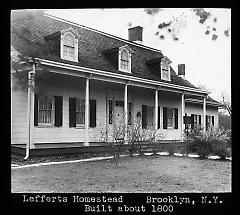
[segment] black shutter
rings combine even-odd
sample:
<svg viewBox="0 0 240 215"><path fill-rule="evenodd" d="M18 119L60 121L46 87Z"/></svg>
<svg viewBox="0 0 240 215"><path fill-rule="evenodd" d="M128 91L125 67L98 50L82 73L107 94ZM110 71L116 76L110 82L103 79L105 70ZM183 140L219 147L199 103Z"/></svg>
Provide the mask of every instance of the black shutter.
<svg viewBox="0 0 240 215"><path fill-rule="evenodd" d="M183 115L183 120L184 124L188 124L186 122L187 115L186 112L184 117Z"/></svg>
<svg viewBox="0 0 240 215"><path fill-rule="evenodd" d="M178 108L174 108L175 120L175 129L178 129Z"/></svg>
<svg viewBox="0 0 240 215"><path fill-rule="evenodd" d="M212 124L214 127L214 116L212 116Z"/></svg>
<svg viewBox="0 0 240 215"><path fill-rule="evenodd" d="M142 105L142 127L143 129L147 128L147 106L146 105Z"/></svg>
<svg viewBox="0 0 240 215"><path fill-rule="evenodd" d="M69 127L76 127L76 98L69 98Z"/></svg>
<svg viewBox="0 0 240 215"><path fill-rule="evenodd" d="M194 114L191 114L191 129L194 129Z"/></svg>
<svg viewBox="0 0 240 215"><path fill-rule="evenodd" d="M63 105L63 97L61 96L55 96L55 126L58 127L62 126L62 121Z"/></svg>
<svg viewBox="0 0 240 215"><path fill-rule="evenodd" d="M199 115L199 125L201 125L201 115Z"/></svg>
<svg viewBox="0 0 240 215"><path fill-rule="evenodd" d="M208 115L206 115L206 130L208 130Z"/></svg>
<svg viewBox="0 0 240 215"><path fill-rule="evenodd" d="M38 96L36 93L34 96L34 126L37 126L38 124Z"/></svg>
<svg viewBox="0 0 240 215"><path fill-rule="evenodd" d="M163 129L167 129L167 107L163 107Z"/></svg>
<svg viewBox="0 0 240 215"><path fill-rule="evenodd" d="M160 107L158 105L158 130L160 127Z"/></svg>
<svg viewBox="0 0 240 215"><path fill-rule="evenodd" d="M96 100L90 100L90 127L96 127Z"/></svg>

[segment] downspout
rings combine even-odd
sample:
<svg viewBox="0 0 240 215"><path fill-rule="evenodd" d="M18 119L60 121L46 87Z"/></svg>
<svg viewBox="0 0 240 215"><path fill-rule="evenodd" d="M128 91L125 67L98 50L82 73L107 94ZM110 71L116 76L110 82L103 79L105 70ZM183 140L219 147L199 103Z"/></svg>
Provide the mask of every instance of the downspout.
<svg viewBox="0 0 240 215"><path fill-rule="evenodd" d="M35 62L33 62L33 67L32 71L29 71L28 74L28 116L27 120L28 124L28 140L26 144L26 154L24 158L24 160L27 160L29 158L30 152L30 147L32 139L32 137L31 132L32 134L31 124L33 123L31 119L32 119L32 101L32 94L34 86L34 82L35 68Z"/></svg>

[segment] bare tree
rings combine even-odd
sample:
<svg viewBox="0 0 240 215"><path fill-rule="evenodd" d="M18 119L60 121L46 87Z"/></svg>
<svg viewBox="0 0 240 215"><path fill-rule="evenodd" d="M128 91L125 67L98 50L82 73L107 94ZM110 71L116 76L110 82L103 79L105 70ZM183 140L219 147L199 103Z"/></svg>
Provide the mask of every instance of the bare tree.
<svg viewBox="0 0 240 215"><path fill-rule="evenodd" d="M228 96L224 93L222 93L221 96L222 100L221 101L222 106L221 107L225 109L226 111L227 109L227 111L231 117L232 115L232 107L231 102Z"/></svg>
<svg viewBox="0 0 240 215"><path fill-rule="evenodd" d="M147 15L153 16L161 12L167 12L169 16L170 14L171 19L169 20L163 20L159 23L157 33L156 31L156 36L159 36L160 39L164 39L168 36L171 36L174 41L176 41L180 40L179 34L182 29L187 25L187 20L191 15L196 16L199 20L195 23L206 26L205 35L211 37L212 40L215 41L217 40L219 33L217 27L216 29L216 25L219 21L218 17L214 14L214 12L208 9L200 8L195 8L189 9L189 13L184 12L179 15L173 15L169 9L157 8L145 8L144 11ZM224 35L229 38L231 29L229 24L226 28L222 33Z"/></svg>

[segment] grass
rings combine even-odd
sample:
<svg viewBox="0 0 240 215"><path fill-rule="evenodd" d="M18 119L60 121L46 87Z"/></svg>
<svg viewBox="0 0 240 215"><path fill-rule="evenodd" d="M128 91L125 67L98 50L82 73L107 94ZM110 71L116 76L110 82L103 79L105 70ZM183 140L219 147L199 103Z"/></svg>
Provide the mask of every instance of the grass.
<svg viewBox="0 0 240 215"><path fill-rule="evenodd" d="M203 160L194 158L167 156L137 156L135 157L125 157L119 159L119 167L116 167L112 160L106 160L90 162L65 164L18 169L12 169L11 175L12 181L12 192L53 192L61 193L68 192L72 193L95 192L148 192L152 193L157 192L168 192L172 193L183 192L231 192L231 162L227 161Z"/></svg>

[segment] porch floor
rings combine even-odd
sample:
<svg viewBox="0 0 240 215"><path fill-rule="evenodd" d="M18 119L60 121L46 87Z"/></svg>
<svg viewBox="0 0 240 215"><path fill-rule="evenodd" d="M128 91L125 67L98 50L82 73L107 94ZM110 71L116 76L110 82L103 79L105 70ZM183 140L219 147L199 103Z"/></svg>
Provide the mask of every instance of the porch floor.
<svg viewBox="0 0 240 215"><path fill-rule="evenodd" d="M47 156L52 155L73 154L96 153L103 153L110 152L114 150L118 150L118 147L114 147L109 143L89 143L89 146L85 146L82 142L73 142L69 143L43 143L35 144L35 148L31 149L30 150L30 156ZM186 143L179 141L166 140L156 143L150 143L152 144L146 143L141 145L144 147L152 149L154 148L160 151L168 151L169 146L174 146L174 148L178 150L175 151L183 150L181 149L186 149ZM12 144L11 148L12 154L25 156L26 146L26 144L22 145ZM131 148L131 144L122 144L121 146L121 150L124 151L128 150Z"/></svg>

